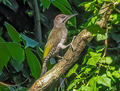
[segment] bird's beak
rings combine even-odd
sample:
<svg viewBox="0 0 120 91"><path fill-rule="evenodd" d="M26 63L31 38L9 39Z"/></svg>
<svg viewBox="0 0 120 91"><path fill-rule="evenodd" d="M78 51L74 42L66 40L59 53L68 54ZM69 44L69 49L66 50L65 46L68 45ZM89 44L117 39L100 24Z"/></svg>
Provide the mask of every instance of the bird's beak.
<svg viewBox="0 0 120 91"><path fill-rule="evenodd" d="M65 22L74 16L78 15L78 13L74 14L72 14L67 16L64 21Z"/></svg>

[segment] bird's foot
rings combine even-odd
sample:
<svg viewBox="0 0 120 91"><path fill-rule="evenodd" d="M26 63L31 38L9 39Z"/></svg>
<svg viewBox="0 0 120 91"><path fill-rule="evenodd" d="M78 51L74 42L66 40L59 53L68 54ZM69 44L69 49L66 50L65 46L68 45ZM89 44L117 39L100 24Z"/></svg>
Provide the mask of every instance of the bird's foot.
<svg viewBox="0 0 120 91"><path fill-rule="evenodd" d="M58 54L56 56L62 59L63 57Z"/></svg>
<svg viewBox="0 0 120 91"><path fill-rule="evenodd" d="M71 43L70 42L70 46L73 48L71 49L74 49L73 44L72 44L76 37L77 36L74 36Z"/></svg>

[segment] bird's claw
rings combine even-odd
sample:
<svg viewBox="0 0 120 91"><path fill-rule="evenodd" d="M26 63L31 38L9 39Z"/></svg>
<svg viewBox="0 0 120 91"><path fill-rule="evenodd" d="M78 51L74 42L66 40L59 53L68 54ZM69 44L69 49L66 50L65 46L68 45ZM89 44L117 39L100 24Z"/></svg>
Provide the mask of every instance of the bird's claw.
<svg viewBox="0 0 120 91"><path fill-rule="evenodd" d="M70 44L72 48L73 49L74 49L73 44L72 44L76 37L77 36L74 36L71 43Z"/></svg>
<svg viewBox="0 0 120 91"><path fill-rule="evenodd" d="M63 57L58 54L56 56L62 59Z"/></svg>

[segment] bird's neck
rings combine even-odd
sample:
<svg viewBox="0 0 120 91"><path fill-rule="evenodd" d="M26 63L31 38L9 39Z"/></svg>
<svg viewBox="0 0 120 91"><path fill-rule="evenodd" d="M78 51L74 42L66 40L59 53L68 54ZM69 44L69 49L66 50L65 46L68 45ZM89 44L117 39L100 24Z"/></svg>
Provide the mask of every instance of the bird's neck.
<svg viewBox="0 0 120 91"><path fill-rule="evenodd" d="M57 28L62 28L66 27L65 24L66 23L62 23L58 24L55 24L54 27Z"/></svg>

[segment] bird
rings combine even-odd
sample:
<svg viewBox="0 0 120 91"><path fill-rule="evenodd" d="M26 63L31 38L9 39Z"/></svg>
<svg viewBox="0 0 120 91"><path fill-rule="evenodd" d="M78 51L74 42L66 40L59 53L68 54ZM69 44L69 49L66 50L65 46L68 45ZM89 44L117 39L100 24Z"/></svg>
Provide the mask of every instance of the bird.
<svg viewBox="0 0 120 91"><path fill-rule="evenodd" d="M78 14L65 15L67 14L60 14L58 15L54 18L53 25L54 25L48 37L47 42L45 46L44 52L43 55L43 62L41 76L39 77L41 77L46 73L47 69L46 63L48 59L54 56L57 56L61 58L61 56L59 56L59 53L60 49L64 49L72 44L72 41L70 44L66 45L63 44L66 42L67 38L68 31L65 25L66 21L70 19L72 17Z"/></svg>

